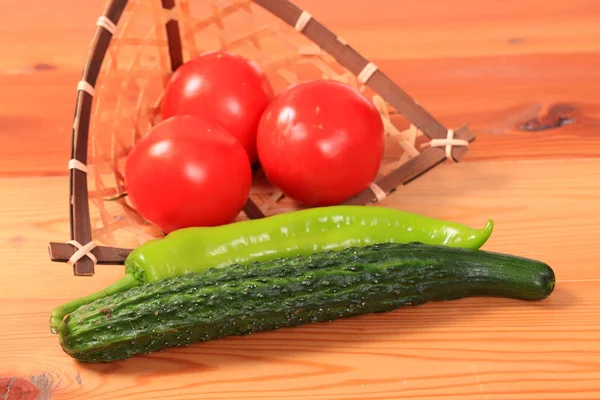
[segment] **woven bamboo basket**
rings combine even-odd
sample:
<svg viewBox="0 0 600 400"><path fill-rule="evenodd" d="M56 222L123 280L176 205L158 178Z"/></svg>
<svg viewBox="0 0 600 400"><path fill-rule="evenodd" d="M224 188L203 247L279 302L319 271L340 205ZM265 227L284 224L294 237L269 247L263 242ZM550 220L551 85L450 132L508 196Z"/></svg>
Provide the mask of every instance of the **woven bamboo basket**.
<svg viewBox="0 0 600 400"><path fill-rule="evenodd" d="M50 260L72 264L75 275L93 275L95 264L122 264L131 250L148 240L159 237L163 234L138 215L125 196L123 168L129 150L159 119L161 96L171 74L184 62L206 51L218 49L234 52L255 61L267 75L277 93L295 82L316 79L331 79L345 82L359 89L374 102L383 120L386 133L386 151L378 176L371 186L344 204L375 205L400 187L447 160L458 162L464 157L474 136L465 125L453 131L442 125L372 62L366 59L348 43L327 29L316 17L286 0L110 0L99 19L81 80L78 85L69 165L70 177L69 204L71 239L64 242L50 242ZM298 209L299 205L272 186L261 172L257 169L249 199L238 219L257 218Z"/></svg>

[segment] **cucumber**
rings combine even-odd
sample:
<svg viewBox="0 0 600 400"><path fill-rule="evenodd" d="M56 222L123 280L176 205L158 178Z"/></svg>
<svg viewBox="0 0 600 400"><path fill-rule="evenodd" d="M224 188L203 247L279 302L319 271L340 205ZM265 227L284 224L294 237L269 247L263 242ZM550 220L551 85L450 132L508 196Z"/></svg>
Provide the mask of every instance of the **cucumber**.
<svg viewBox="0 0 600 400"><path fill-rule="evenodd" d="M452 300L476 296L494 296L534 301L544 299L552 293L555 282L554 272L547 264L534 260L490 252L413 243L397 244L390 243L317 253L312 255L210 269L173 278L167 278L99 299L82 306L69 314L59 332L59 340L63 350L73 358L86 362L111 362L172 347L177 347L228 336L240 335L371 313L387 312L403 306L413 306L432 301Z"/></svg>

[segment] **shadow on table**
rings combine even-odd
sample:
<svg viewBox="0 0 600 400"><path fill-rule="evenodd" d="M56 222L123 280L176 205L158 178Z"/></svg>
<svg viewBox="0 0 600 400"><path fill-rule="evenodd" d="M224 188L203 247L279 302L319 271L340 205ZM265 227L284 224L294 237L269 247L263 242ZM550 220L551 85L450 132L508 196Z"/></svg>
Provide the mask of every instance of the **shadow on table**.
<svg viewBox="0 0 600 400"><path fill-rule="evenodd" d="M322 323L312 323L297 327L255 333L247 336L228 337L178 348L173 348L152 354L135 356L128 360L99 364L80 363L80 368L108 375L136 375L136 382L172 375L192 373L202 382L202 373L211 373L226 368L219 377L224 378L230 373L235 373L237 378L265 374L271 379L275 376L289 376L293 370L296 377L302 371L309 376L323 374L350 368L336 362L337 358L347 356L381 355L398 357L400 363L418 348L443 341L459 350L472 343L464 337L479 340L504 340L505 335L520 332L524 327L538 324L536 320L560 319L575 305L574 294L560 285L548 299L536 302L496 298L472 298L441 302L434 302L414 307L406 307L390 312L366 315Z"/></svg>

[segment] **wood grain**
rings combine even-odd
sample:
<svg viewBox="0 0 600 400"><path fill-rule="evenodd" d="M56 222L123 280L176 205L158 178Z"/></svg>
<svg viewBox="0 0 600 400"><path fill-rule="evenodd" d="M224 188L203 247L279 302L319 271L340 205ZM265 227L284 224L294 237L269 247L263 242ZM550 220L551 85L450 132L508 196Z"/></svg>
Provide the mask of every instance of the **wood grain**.
<svg viewBox="0 0 600 400"><path fill-rule="evenodd" d="M394 0L371 1L355 0L342 3L301 0L298 5L308 10L377 65L447 126L469 124L479 137L477 151L469 154L466 161L507 155L521 159L580 156L598 156L599 136L590 134L590 129L597 128L600 120L600 107L597 94L600 86L600 4L589 0L550 3L540 0L493 2L458 0L448 6L441 0L427 0L407 7ZM0 147L0 176L67 175L66 164L76 94L75 90L94 30L95 21L105 3L100 0L93 0L83 3L72 0L62 1L60 7L37 0L26 0L20 3L4 2L0 7L5 23L2 30L10 35L0 35L3 58L0 62L0 87L7 88L0 93L0 139L12 145ZM523 134L514 128L517 123L538 113L542 108L558 102L573 104L581 116L575 123L557 131ZM562 142L573 139L579 143L566 154ZM21 134L35 137L35 141L27 142L15 139ZM52 14L60 23L50 25L44 17ZM28 163L19 162L23 154L31 155ZM22 43L10 40L12 34L23 38ZM488 150L499 146L503 150L496 155ZM367 7L370 13L360 12Z"/></svg>
<svg viewBox="0 0 600 400"><path fill-rule="evenodd" d="M215 341L105 365L87 365L75 363L62 353L55 339L46 329L47 305L40 301L21 301L10 307L0 300L0 310L19 337L1 332L0 354L9 355L3 367L10 371L35 371L48 377L55 385L53 399L105 399L164 398L257 399L280 398L333 399L473 398L478 399L569 399L596 398L600 391L598 363L600 348L595 332L600 328L597 318L589 318L597 312L600 301L595 283L579 283L560 284L554 295L542 304L525 304L513 301L473 299L428 305L381 314ZM580 292L591 293L584 300Z"/></svg>
<svg viewBox="0 0 600 400"><path fill-rule="evenodd" d="M529 303L498 299L470 299L406 308L394 312L215 341L107 365L80 365L65 355L48 329L48 315L53 306L99 289L122 276L123 266L98 266L95 277L74 277L68 265L49 262L47 242L68 237L68 194L67 163L76 87L98 15L104 7L104 0L47 2L27 0L0 3L0 46L4 52L0 65L0 261L0 399L10 383L18 383L13 392L45 399L282 399L440 399L511 400L600 399L600 248L600 212L600 2L585 0L554 2L535 0L498 2L426 0L409 3L392 0L296 0L300 5L372 60L448 127L468 124L478 137L461 164L445 163L397 192L382 204L480 227L493 217L496 229L485 249L538 258L554 267L559 282L553 295L543 302ZM524 130L531 120L552 121L558 111L572 120L563 126L539 131Z"/></svg>
<svg viewBox="0 0 600 400"><path fill-rule="evenodd" d="M95 278L75 277L67 266L48 262L45 241L68 230L63 206L66 181L60 177L35 180L26 178L0 179L0 209L6 210L5 223L12 228L0 230L0 257L6 265L0 295L0 358L4 375L43 377L54 389L53 399L165 398L188 399L201 397L215 399L240 398L383 399L419 398L484 399L548 399L597 398L600 394L600 320L596 316L600 310L600 276L596 243L600 221L596 201L600 196L600 159L534 162L480 162L475 170L472 164L446 164L404 188L384 205L480 226L490 217L496 221L496 231L484 248L537 258L549 263L556 271L558 282L556 291L547 301L532 303L498 299L471 299L406 308L393 312L215 341L107 365L86 365L75 362L62 353L55 337L48 332L48 314L53 306L102 288L122 275L122 267L99 266ZM43 205L37 199L45 194Z"/></svg>

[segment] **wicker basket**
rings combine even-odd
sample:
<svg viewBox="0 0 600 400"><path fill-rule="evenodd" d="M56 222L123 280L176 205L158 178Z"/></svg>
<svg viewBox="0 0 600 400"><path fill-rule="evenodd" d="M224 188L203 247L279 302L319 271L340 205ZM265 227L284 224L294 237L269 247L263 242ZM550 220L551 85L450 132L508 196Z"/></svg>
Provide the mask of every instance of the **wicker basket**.
<svg viewBox="0 0 600 400"><path fill-rule="evenodd" d="M464 126L454 132L443 126L372 63L363 57L341 38L331 32L306 11L285 0L110 0L98 21L90 52L79 84L73 129L70 169L70 203L71 241L50 243L51 260L72 264L75 275L93 275L96 263L122 264L131 249L163 234L137 214L125 196L123 169L126 157L133 144L159 120L158 111L163 90L172 72L187 60L209 50L224 49L247 57L260 64L277 92L298 81L313 79L336 79L357 87L374 102L382 117L386 131L386 151L378 177L371 187L346 203L364 205L380 201L403 185L448 159L457 162L464 156L474 135ZM257 171L250 197L239 219L256 218L297 209L298 205L269 184L261 171Z"/></svg>

